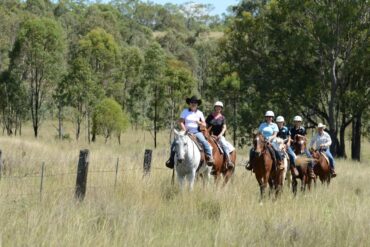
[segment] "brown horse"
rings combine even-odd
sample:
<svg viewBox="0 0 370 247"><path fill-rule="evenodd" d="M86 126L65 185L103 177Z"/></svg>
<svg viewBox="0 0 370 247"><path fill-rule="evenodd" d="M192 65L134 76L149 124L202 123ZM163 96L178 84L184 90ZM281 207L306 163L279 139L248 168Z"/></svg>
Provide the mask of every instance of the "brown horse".
<svg viewBox="0 0 370 247"><path fill-rule="evenodd" d="M310 151L315 162L314 171L315 173L319 178L322 183L326 182L328 186L330 183L331 178L330 167L329 162L327 157L320 150L316 150L312 149Z"/></svg>
<svg viewBox="0 0 370 247"><path fill-rule="evenodd" d="M252 167L255 174L256 179L260 187L261 200L263 199L265 191L268 183L271 189L276 189L276 196L281 189L283 181L283 170L276 170L273 166L273 160L270 152L268 148L267 143L264 139L263 135L259 133L253 135L253 142L254 150L255 154L251 157L250 163Z"/></svg>
<svg viewBox="0 0 370 247"><path fill-rule="evenodd" d="M211 127L207 129L203 128L201 129L205 137L210 144L212 148L212 152L214 160L214 165L215 175L214 175L216 183L220 180L221 176L224 177L224 181L223 185L225 185L229 181L233 174L235 170L236 158L236 150L235 150L230 154L230 158L234 165L234 167L229 167L227 164L227 156L222 153L221 152L220 147L217 143L217 139L215 136L211 135L210 134Z"/></svg>
<svg viewBox="0 0 370 247"><path fill-rule="evenodd" d="M310 191L312 182L313 179L316 183L315 179L310 178L308 174L308 163L312 160L306 156L305 152L306 148L306 142L307 140L305 136L297 135L296 135L294 139L293 145L295 154L297 155L296 163L296 167L299 173L298 177L293 175L292 187L294 195L295 194L297 193L297 184L298 186L297 178L301 179L301 191L305 191L306 185Z"/></svg>

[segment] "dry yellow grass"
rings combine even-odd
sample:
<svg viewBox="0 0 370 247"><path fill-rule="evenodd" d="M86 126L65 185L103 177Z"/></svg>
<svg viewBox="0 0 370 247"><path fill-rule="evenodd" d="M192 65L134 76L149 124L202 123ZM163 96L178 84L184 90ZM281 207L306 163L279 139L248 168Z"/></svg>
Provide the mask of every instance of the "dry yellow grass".
<svg viewBox="0 0 370 247"><path fill-rule="evenodd" d="M212 182L204 189L198 183L193 193L181 193L170 185L171 171L164 169L153 169L150 177L142 178L142 167L144 148L151 148L152 142L148 133L139 132L131 131L123 135L123 144L119 147L113 139L106 146L101 142L88 146L84 143L68 142L60 142L43 134L39 140L33 139L27 129L23 138L0 137L0 144L5 160L5 175L0 182L0 240L2 246L250 246L369 246L370 218L370 187L368 183L370 174L369 161L358 163L342 160L337 161L338 177L333 180L329 188L318 184L316 189L309 193L299 193L296 199L286 188L281 198L275 201L267 199L261 207L258 202L259 192L255 178L242 167L238 167L233 181L224 189L216 188ZM76 203L73 196L79 148L89 147L91 154L87 194L83 203ZM162 134L159 147L153 154L153 168L162 168L168 154L168 137ZM42 161L46 164L44 190L41 201L39 195L40 178L31 174L40 172ZM114 170L117 157L120 157L120 169L116 190L114 186L114 173L94 173L94 171ZM245 160L246 150L242 150L239 160ZM49 174L73 173L52 177ZM19 176L23 178L12 179L5 176ZM46 131L51 129L45 125Z"/></svg>

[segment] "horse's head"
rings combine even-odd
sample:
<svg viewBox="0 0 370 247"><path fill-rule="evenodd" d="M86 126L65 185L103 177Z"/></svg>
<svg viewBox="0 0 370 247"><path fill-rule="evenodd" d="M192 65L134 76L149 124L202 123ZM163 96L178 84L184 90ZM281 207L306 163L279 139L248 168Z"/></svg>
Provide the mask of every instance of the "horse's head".
<svg viewBox="0 0 370 247"><path fill-rule="evenodd" d="M200 130L203 134L206 139L209 139L212 127L211 125L209 128L207 128L204 126L200 126Z"/></svg>
<svg viewBox="0 0 370 247"><path fill-rule="evenodd" d="M297 135L296 135L294 139L294 149L296 153L296 154L300 154L303 153L306 148L306 138L305 136Z"/></svg>
<svg viewBox="0 0 370 247"><path fill-rule="evenodd" d="M263 135L260 133L256 134L253 134L253 145L256 153L258 154L262 153L262 152L264 149L265 145L265 141Z"/></svg>
<svg viewBox="0 0 370 247"><path fill-rule="evenodd" d="M187 132L174 130L175 138L175 146L178 162L181 163L184 161L185 157L185 152L187 148L189 137L188 139Z"/></svg>

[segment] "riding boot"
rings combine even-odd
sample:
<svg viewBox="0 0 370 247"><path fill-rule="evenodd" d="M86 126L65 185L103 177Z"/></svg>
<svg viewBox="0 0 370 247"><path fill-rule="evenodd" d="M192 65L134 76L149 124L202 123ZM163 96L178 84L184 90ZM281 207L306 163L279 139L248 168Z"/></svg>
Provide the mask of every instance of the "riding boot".
<svg viewBox="0 0 370 247"><path fill-rule="evenodd" d="M333 178L337 176L336 172L335 172L334 168L330 168L331 177Z"/></svg>
<svg viewBox="0 0 370 247"><path fill-rule="evenodd" d="M297 167L293 164L291 164L291 168L294 176L298 177L299 175L299 173Z"/></svg>
<svg viewBox="0 0 370 247"><path fill-rule="evenodd" d="M227 155L227 168L233 168L236 166L234 164L231 160L229 155Z"/></svg>
<svg viewBox="0 0 370 247"><path fill-rule="evenodd" d="M171 151L170 158L166 161L165 165L167 165L165 166L171 169L175 168L174 167L174 162L175 152L173 151Z"/></svg>
<svg viewBox="0 0 370 247"><path fill-rule="evenodd" d="M254 149L251 149L250 151L250 155L249 160L246 165L245 167L246 169L251 171L253 168L251 162L251 161L253 158L255 153Z"/></svg>
<svg viewBox="0 0 370 247"><path fill-rule="evenodd" d="M273 149L272 147L268 147L268 149L270 153L273 163L273 165L277 171L278 168L278 165L274 150Z"/></svg>
<svg viewBox="0 0 370 247"><path fill-rule="evenodd" d="M213 166L214 164L214 160L212 156L206 155L205 154L207 163L208 166Z"/></svg>

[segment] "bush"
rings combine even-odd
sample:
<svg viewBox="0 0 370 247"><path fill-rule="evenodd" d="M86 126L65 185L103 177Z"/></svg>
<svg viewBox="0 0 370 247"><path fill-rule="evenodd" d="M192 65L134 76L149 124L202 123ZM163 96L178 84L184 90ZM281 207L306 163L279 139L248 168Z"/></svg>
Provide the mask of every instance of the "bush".
<svg viewBox="0 0 370 247"><path fill-rule="evenodd" d="M96 132L96 134L102 134L105 138L105 142L107 142L107 139L111 137L112 133L116 133L119 138L121 133L128 127L128 119L127 115L123 112L120 104L113 99L107 98L99 103L96 107L94 111L93 120L94 129Z"/></svg>

